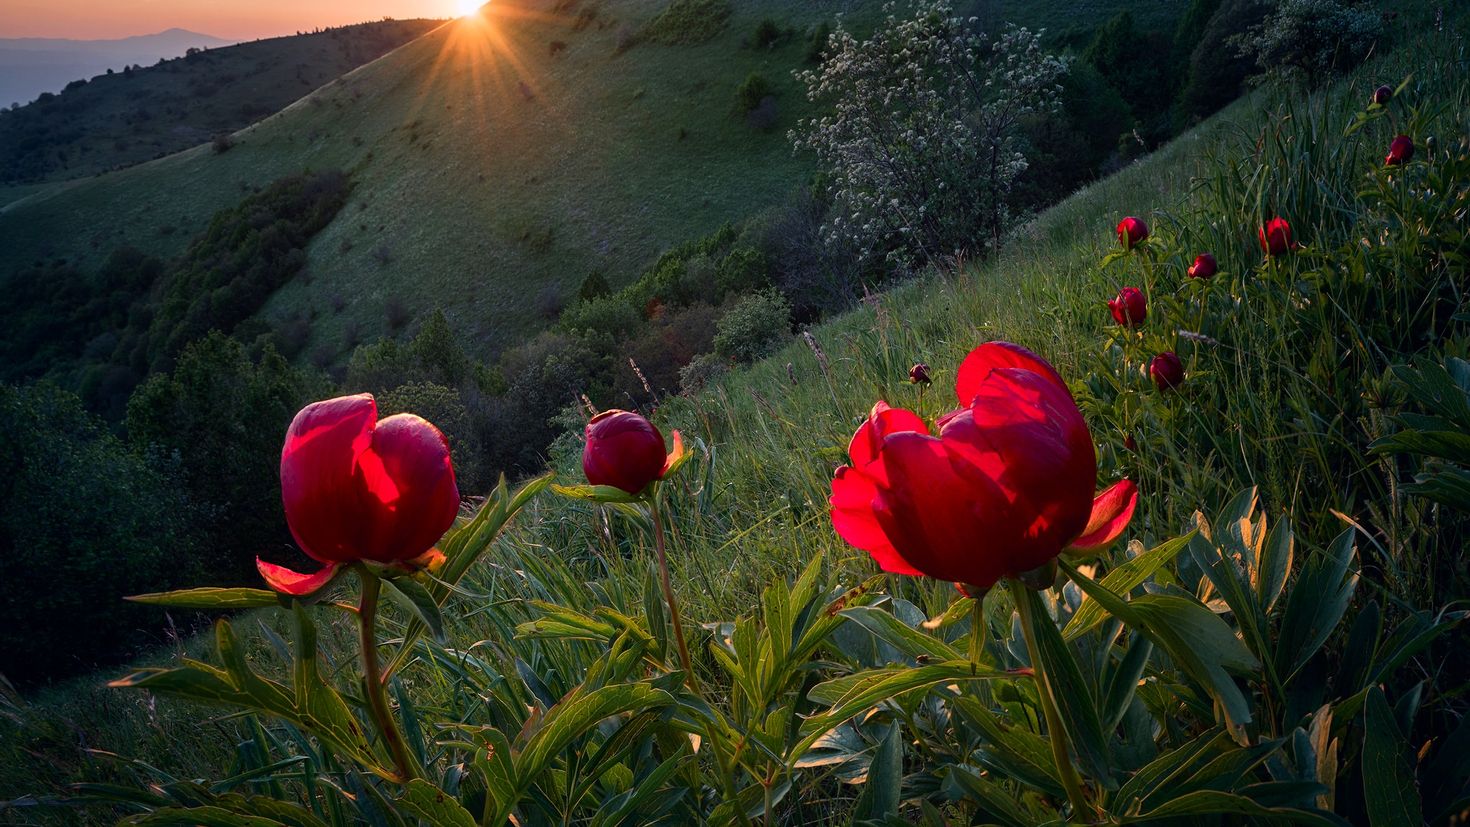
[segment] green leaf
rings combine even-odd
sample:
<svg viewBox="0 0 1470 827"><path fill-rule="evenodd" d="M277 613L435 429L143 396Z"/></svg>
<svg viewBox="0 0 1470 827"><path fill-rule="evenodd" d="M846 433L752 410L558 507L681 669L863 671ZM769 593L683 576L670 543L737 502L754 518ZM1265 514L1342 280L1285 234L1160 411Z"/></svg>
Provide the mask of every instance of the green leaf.
<svg viewBox="0 0 1470 827"><path fill-rule="evenodd" d="M227 610L255 608L284 605L282 598L273 591L250 588L224 588L206 587L166 592L142 594L123 598L129 601L152 605L181 608Z"/></svg>
<svg viewBox="0 0 1470 827"><path fill-rule="evenodd" d="M826 732L855 715L906 692L943 683L1011 677L1007 673L979 668L967 661L951 661L945 663L921 666L870 670L821 683L811 689L807 697L814 702L832 707L827 712L808 719L801 727L806 736L792 750L788 757L789 762L797 760Z"/></svg>
<svg viewBox="0 0 1470 827"><path fill-rule="evenodd" d="M895 721L889 725L886 732L875 749L867 774L863 789L853 813L852 822L881 819L898 814L903 776L903 742L901 738L899 722Z"/></svg>
<svg viewBox="0 0 1470 827"><path fill-rule="evenodd" d="M1349 572L1349 565L1354 555L1354 528L1347 528L1323 552L1311 555L1299 574L1287 598L1275 646L1276 671L1286 683L1304 666L1326 641L1338 624L1347 608L1357 583L1357 575Z"/></svg>
<svg viewBox="0 0 1470 827"><path fill-rule="evenodd" d="M601 503L635 503L642 502L643 498L636 494L632 494L610 485L551 485L552 490L556 493L569 498L586 500Z"/></svg>
<svg viewBox="0 0 1470 827"><path fill-rule="evenodd" d="M1173 560L1188 544L1196 534L1191 533L1167 541L1111 570L1100 582L1107 589L1117 594L1127 594L1150 578L1153 574ZM1065 627L1063 635L1068 642L1074 641L1100 624L1107 615L1106 610L1094 600L1084 600Z"/></svg>
<svg viewBox="0 0 1470 827"><path fill-rule="evenodd" d="M1096 699L1090 686L1084 679L1077 663L1038 594L1027 588L1013 587L1011 591L1015 601L1027 601L1035 645L1041 664L1031 664L1039 670L1039 677L1044 677L1047 686L1039 689L1050 692L1082 769L1105 788L1113 788L1112 765L1098 712Z"/></svg>
<svg viewBox="0 0 1470 827"><path fill-rule="evenodd" d="M863 628L907 656L917 659L926 658L945 661L961 659L961 655L956 649L940 639L913 628L892 614L877 607L860 606L843 609L839 614Z"/></svg>
<svg viewBox="0 0 1470 827"><path fill-rule="evenodd" d="M1284 587L1291 569L1293 559L1294 535L1289 517L1283 515L1271 529L1262 548L1261 555L1253 572L1253 581L1257 603L1263 616L1269 615Z"/></svg>
<svg viewBox="0 0 1470 827"><path fill-rule="evenodd" d="M1215 790L1198 790L1171 800L1146 814L1129 818L1124 822L1131 824L1148 822L1163 819L1177 819L1191 816L1214 815L1239 815L1265 818L1326 827L1344 827L1349 823L1332 814L1314 810L1264 806L1244 796Z"/></svg>
<svg viewBox="0 0 1470 827"><path fill-rule="evenodd" d="M454 798L428 781L416 778L409 781L403 794L397 800L398 806L403 810L436 827L477 827L477 820Z"/></svg>
<svg viewBox="0 0 1470 827"><path fill-rule="evenodd" d="M966 767L953 765L946 776L966 796L977 801L986 816L1005 827L1033 827L1035 819L1021 807L1012 794L1000 784L990 778L976 774Z"/></svg>
<svg viewBox="0 0 1470 827"><path fill-rule="evenodd" d="M1364 711L1363 772L1363 792L1369 823L1374 827L1420 827L1423 822L1421 803L1411 768L1405 758L1413 753L1397 727L1382 690L1375 685L1368 690Z"/></svg>
<svg viewBox="0 0 1470 827"><path fill-rule="evenodd" d="M1251 722L1250 704L1228 671L1246 672L1258 668L1259 663L1223 621L1206 607L1194 601L1171 595L1145 595L1128 602L1081 573L1066 560L1059 560L1059 565L1084 593L1100 603L1105 610L1130 627L1142 633L1162 649L1219 703L1233 736L1240 742L1246 738L1245 726Z"/></svg>
<svg viewBox="0 0 1470 827"><path fill-rule="evenodd" d="M123 819L120 824L154 827L281 827L282 822L270 818L242 814L217 806L201 806L197 807L169 807Z"/></svg>
<svg viewBox="0 0 1470 827"><path fill-rule="evenodd" d="M428 590L421 584L409 576L402 576L382 579L387 588L388 596L423 622L435 640L441 644L447 643L441 612L438 604Z"/></svg>
<svg viewBox="0 0 1470 827"><path fill-rule="evenodd" d="M516 760L517 779L521 788L538 776L563 749L605 719L630 711L644 711L671 705L675 701L669 693L645 683L606 686L583 694L575 691L551 708Z"/></svg>

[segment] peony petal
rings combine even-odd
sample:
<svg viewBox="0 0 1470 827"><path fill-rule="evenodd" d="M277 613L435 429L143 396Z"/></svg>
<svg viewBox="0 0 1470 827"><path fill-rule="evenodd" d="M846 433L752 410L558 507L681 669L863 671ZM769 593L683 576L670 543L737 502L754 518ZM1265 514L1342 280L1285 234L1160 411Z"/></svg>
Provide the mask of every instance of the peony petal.
<svg viewBox="0 0 1470 827"><path fill-rule="evenodd" d="M873 509L879 491L874 482L858 470L849 466L841 466L836 472L831 487L830 505L834 529L849 544L870 554L883 571L918 577L920 572L902 558L884 532Z"/></svg>
<svg viewBox="0 0 1470 827"><path fill-rule="evenodd" d="M892 433L913 432L928 435L929 431L923 420L914 412L904 409L893 408L887 403L880 400L874 406L868 418L858 429L850 442L848 452L854 467L862 468L873 462L880 452L884 438Z"/></svg>
<svg viewBox="0 0 1470 827"><path fill-rule="evenodd" d="M666 457L660 477L666 476L672 470L682 463L686 453L681 434L678 430L672 430L672 447Z"/></svg>
<svg viewBox="0 0 1470 827"><path fill-rule="evenodd" d="M991 371L1002 368L1017 368L1031 371L1048 378L1065 390L1066 385L1052 366L1043 359L1027 349L1009 342L995 341L980 345L969 353L958 370L956 380L956 395L961 406L969 406Z"/></svg>
<svg viewBox="0 0 1470 827"><path fill-rule="evenodd" d="M439 430L420 417L410 414L400 414L381 420L373 432L371 450L365 453L357 468L366 499L363 510L368 518L360 533L363 557L380 562L392 562L415 558L434 546L452 525L459 509L460 501L447 441Z"/></svg>
<svg viewBox="0 0 1470 827"><path fill-rule="evenodd" d="M257 557L257 569L270 588L279 593L298 597L311 595L330 582L339 570L336 564L329 565L312 574L304 574L263 560Z"/></svg>
<svg viewBox="0 0 1470 827"><path fill-rule="evenodd" d="M290 424L282 450L280 472L283 505L290 530L303 552L324 563L346 562L360 557L360 549L354 547L367 516L362 510L363 499L356 473L360 456L370 448L377 411L372 395L362 394L312 403L301 410Z"/></svg>
<svg viewBox="0 0 1470 827"><path fill-rule="evenodd" d="M1136 508L1138 497L1137 486L1130 480L1125 479L1116 483L1101 493L1094 499L1092 511L1087 524L1081 535L1068 546L1068 551L1090 552L1102 549L1114 542L1123 532L1130 522Z"/></svg>

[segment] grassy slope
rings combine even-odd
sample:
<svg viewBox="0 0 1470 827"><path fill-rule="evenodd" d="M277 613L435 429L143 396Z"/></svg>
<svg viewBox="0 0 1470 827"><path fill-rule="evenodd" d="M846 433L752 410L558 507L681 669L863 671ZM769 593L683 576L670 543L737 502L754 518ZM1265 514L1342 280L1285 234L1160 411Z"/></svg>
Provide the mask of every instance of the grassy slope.
<svg viewBox="0 0 1470 827"><path fill-rule="evenodd" d="M975 342L1001 337L1023 340L1055 359L1065 374L1073 371L1101 321L1080 325L1036 316L1037 303L1016 298L1064 288L1070 278L1086 270L1113 243L1108 230L1121 214L1167 210L1183 202L1207 157L1267 120L1263 95L1242 100L1144 160L1075 195L1038 217L1000 259L948 279L930 278L885 294L879 307L858 309L814 331L831 365L833 380L826 382L810 350L799 340L768 360L731 376L722 386L691 400L670 400L661 416L716 446L706 495L681 499L671 553L688 615L698 619L727 618L745 608L773 577L791 574L819 551L847 571L868 569L867 556L843 545L831 532L824 505L830 477L857 420L879 395L899 403L913 403L919 393L904 380L910 362L925 359L936 369L936 383L924 407L932 411L948 405L953 366ZM192 727L188 716L197 713L178 703L153 708L142 695L105 689L97 680L80 679L39 695L18 718L27 722L26 744L43 756L39 761L17 761L0 746L0 800L105 772L105 763L76 754L73 743L145 757L168 772L222 763L235 738L229 727ZM583 507L546 497L521 519L523 528L501 549L508 557L554 547L560 557L597 566L599 539L586 529L593 523ZM256 620L276 626L274 612L237 618L235 625L262 655L267 648L257 631ZM487 632L462 616L449 625L461 643L480 639ZM196 656L209 650L209 640L193 638L175 646ZM339 657L352 657L346 638L332 647ZM799 384L790 385L786 364L792 364ZM174 653L161 652L152 661L168 661ZM0 740L21 749L23 738Z"/></svg>
<svg viewBox="0 0 1470 827"><path fill-rule="evenodd" d="M0 177L13 177L28 184L79 178L157 158L208 141L215 133L232 132L279 110L315 88L414 39L443 22L433 19L365 23L316 33L260 40L206 51L131 72L100 75L82 87L65 92L47 103L35 103L0 117ZM22 197L33 187L18 184L0 188L0 205ZM43 173L21 148L27 143L38 145L48 161Z"/></svg>
<svg viewBox="0 0 1470 827"><path fill-rule="evenodd" d="M353 173L357 193L337 221L314 241L306 276L280 292L264 312L275 320L302 313L315 320L313 348L343 349L348 328L366 340L386 332L385 305L395 297L417 313L437 305L485 351L512 344L545 322L533 313L532 300L543 288L571 292L590 271L603 270L615 284L629 280L664 249L781 200L811 173L810 160L793 155L783 133L808 107L789 72L803 60L801 36L762 52L743 46L762 17L803 30L835 11L872 12L873 3L798 6L767 0L737 3L729 26L709 43L687 46L642 44L621 55L615 49L620 30L639 25L663 8L662 0L600 4L595 24L577 31L575 9L547 14L550 2L529 3L533 11L495 3L488 27L457 21L347 75L237 136L235 149L216 155L206 146L91 180L44 190L0 210L0 245L15 263L62 255L92 266L124 243L164 255L176 254L214 211L278 177L310 167L340 167ZM770 133L754 132L732 113L735 86L758 70L779 89L781 123ZM1104 2L1089 12L1104 18L1114 7ZM569 44L561 55L549 54L553 39Z"/></svg>

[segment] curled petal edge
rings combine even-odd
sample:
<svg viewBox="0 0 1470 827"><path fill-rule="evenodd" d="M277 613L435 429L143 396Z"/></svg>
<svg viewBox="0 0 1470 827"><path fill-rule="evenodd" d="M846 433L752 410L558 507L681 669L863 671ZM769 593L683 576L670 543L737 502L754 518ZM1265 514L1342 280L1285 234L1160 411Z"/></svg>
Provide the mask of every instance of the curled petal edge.
<svg viewBox="0 0 1470 827"><path fill-rule="evenodd" d="M301 597L312 595L330 582L341 568L336 564L328 565L315 573L304 574L279 565L267 562L257 557L257 569L269 587L276 592L290 596Z"/></svg>
<svg viewBox="0 0 1470 827"><path fill-rule="evenodd" d="M1136 485L1130 480L1125 479L1116 483L1096 496L1088 522L1081 535L1073 541L1064 551L1069 554L1084 554L1099 551L1117 540L1130 523L1137 505L1138 493Z"/></svg>
<svg viewBox="0 0 1470 827"><path fill-rule="evenodd" d="M662 478L677 470L691 456L686 450L679 431L675 429L672 433L672 449L668 452L660 478Z"/></svg>

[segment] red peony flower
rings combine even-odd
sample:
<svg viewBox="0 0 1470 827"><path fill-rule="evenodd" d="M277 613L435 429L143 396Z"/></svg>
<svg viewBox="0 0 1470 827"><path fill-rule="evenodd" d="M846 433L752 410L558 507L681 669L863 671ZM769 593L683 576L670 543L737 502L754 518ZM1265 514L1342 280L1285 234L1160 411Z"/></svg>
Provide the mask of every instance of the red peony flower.
<svg viewBox="0 0 1470 827"><path fill-rule="evenodd" d="M1416 148L1411 138L1406 135L1398 135L1391 142L1388 154L1385 158L1385 165L1390 166L1400 165L1406 163L1412 159Z"/></svg>
<svg viewBox="0 0 1470 827"><path fill-rule="evenodd" d="M925 363L917 363L911 367L909 374L909 381L913 384L921 384L928 386L932 381L929 370L929 366Z"/></svg>
<svg viewBox="0 0 1470 827"><path fill-rule="evenodd" d="M316 574L303 574L257 559L257 567L272 589L294 595L310 594L330 580L339 565L362 560L395 564L427 558L434 545L454 523L460 501L447 443L441 432L418 416L403 413L378 421L376 403L369 393L313 403L300 410L289 427L282 452L280 471L284 511L293 536L305 554L328 565Z"/></svg>
<svg viewBox="0 0 1470 827"><path fill-rule="evenodd" d="M1375 90L1372 97L1371 102L1383 106L1387 105L1392 100L1393 94L1392 88L1386 85L1382 85Z"/></svg>
<svg viewBox="0 0 1470 827"><path fill-rule="evenodd" d="M1175 352L1165 352L1157 355L1151 361L1149 367L1149 374L1157 388L1162 391L1172 389L1183 383L1185 376L1182 362Z"/></svg>
<svg viewBox="0 0 1470 827"><path fill-rule="evenodd" d="M1130 216L1121 220L1116 229L1119 241L1125 250L1130 249L1149 237L1149 227L1143 220Z"/></svg>
<svg viewBox="0 0 1470 827"><path fill-rule="evenodd" d="M1216 259L1212 254L1204 253L1197 256L1194 262L1188 269L1187 273L1190 278L1203 279L1209 279L1217 273L1218 268Z"/></svg>
<svg viewBox="0 0 1470 827"><path fill-rule="evenodd" d="M1116 297L1107 303L1113 318L1117 324L1126 327L1135 328L1141 326L1147 316L1147 301L1142 291L1133 287L1124 287L1119 292Z"/></svg>
<svg viewBox="0 0 1470 827"><path fill-rule="evenodd" d="M960 368L955 389L963 407L939 419L936 437L916 414L879 402L849 443L850 464L837 469L830 498L834 528L848 543L869 553L884 571L929 577L986 588L1001 579L1041 567L1065 550L1088 551L1104 547L1122 534L1137 503L1136 487L1126 479L1094 499L1096 460L1090 432L1067 388L1049 363L1013 343L991 342L972 351Z"/></svg>
<svg viewBox="0 0 1470 827"><path fill-rule="evenodd" d="M666 453L662 434L650 421L637 413L613 409L598 414L587 425L583 461L584 472L590 484L612 486L630 494L639 494L653 482L662 478L667 470L682 454L682 441L678 432L674 431L674 450Z"/></svg>
<svg viewBox="0 0 1470 827"><path fill-rule="evenodd" d="M1284 218L1274 217L1258 231L1259 242L1264 253L1268 256L1273 257L1282 255L1289 251L1297 249L1302 245L1293 242L1291 226Z"/></svg>

